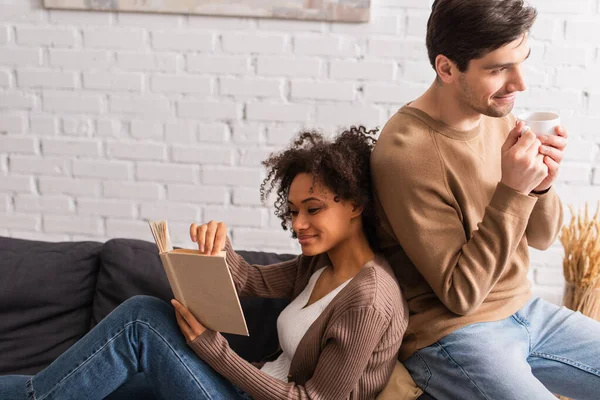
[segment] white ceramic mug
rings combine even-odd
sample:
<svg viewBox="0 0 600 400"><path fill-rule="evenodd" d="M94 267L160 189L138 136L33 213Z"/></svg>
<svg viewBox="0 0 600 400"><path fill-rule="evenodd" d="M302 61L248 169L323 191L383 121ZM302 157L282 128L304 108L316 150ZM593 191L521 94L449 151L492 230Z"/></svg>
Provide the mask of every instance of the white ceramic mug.
<svg viewBox="0 0 600 400"><path fill-rule="evenodd" d="M525 121L526 125L521 133L524 134L528 128L537 136L546 135L556 135L555 128L560 125L560 117L558 114L551 112L532 112L519 115L519 120Z"/></svg>

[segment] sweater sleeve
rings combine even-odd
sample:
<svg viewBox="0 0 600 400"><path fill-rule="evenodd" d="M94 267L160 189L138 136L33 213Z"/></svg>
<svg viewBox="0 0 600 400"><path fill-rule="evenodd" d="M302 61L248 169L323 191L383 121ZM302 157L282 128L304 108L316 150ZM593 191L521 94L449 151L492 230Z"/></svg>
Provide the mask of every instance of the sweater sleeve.
<svg viewBox="0 0 600 400"><path fill-rule="evenodd" d="M441 156L437 153L434 139L430 140L425 147L431 149L425 153L403 143L401 138L391 138L382 145L381 139L372 158L372 171L375 191L394 235L412 262L444 305L451 311L460 315L467 315L478 308L498 281L507 267L525 232L529 218L537 199L520 193L499 182L476 230L468 237L460 217L461 211L447 181ZM422 135L429 135L425 130Z"/></svg>
<svg viewBox="0 0 600 400"><path fill-rule="evenodd" d="M560 200L553 188L548 192L541 195L531 194L539 199L538 200L530 216L526 231L527 242L530 246L540 250L544 250L551 246L560 232L563 220L563 208ZM507 115L510 129L517 124L517 119L512 113Z"/></svg>
<svg viewBox="0 0 600 400"><path fill-rule="evenodd" d="M365 370L370 359L374 356L376 348L390 323L382 314L371 307L347 310L330 325L323 340L325 344L312 377L303 386L290 382L284 382L269 375L255 367L243 359L230 348L227 341L218 333L208 330L189 343L194 352L220 374L256 399L273 400L315 399L332 400L348 399ZM392 371L398 348L389 352L388 362L379 364L379 370L369 372L386 376L378 376L382 384L379 388L372 385L374 391L382 388ZM374 398L376 393L367 393L366 398Z"/></svg>
<svg viewBox="0 0 600 400"><path fill-rule="evenodd" d="M299 256L291 260L266 266L252 265L247 262L233 250L230 239L227 237L225 249L227 264L232 276L238 294L242 296L250 296L268 298L292 298L294 287L299 264L306 261L304 256Z"/></svg>
<svg viewBox="0 0 600 400"><path fill-rule="evenodd" d="M553 244L561 230L563 219L563 208L560 199L552 187L549 192L539 195L535 195L538 199L529 219L526 231L526 237L530 246L540 250L545 250Z"/></svg>

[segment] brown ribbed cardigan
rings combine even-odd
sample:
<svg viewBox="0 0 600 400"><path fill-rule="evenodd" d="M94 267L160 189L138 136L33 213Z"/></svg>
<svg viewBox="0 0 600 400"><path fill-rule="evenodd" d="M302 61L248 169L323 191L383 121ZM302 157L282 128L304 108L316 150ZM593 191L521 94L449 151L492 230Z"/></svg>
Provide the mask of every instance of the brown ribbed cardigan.
<svg viewBox="0 0 600 400"><path fill-rule="evenodd" d="M291 363L289 382L284 382L267 374L246 361L231 350L225 338L217 332L207 330L189 344L196 354L219 373L256 399L322 399L326 400L347 399L373 399L385 386L393 370L397 355L408 320L407 308L394 275L387 263L379 254L375 259L365 265L346 287L342 289L310 327L298 346ZM268 266L250 265L232 250L231 243L227 239L226 250L226 259L239 294L244 295L271 298L295 298L303 291L314 271L331 263L326 254L314 257L299 256L293 260Z"/></svg>
<svg viewBox="0 0 600 400"><path fill-rule="evenodd" d="M381 220L380 245L386 258L394 270L409 305L410 320L400 353L400 359L404 360L417 350L432 344L448 334L468 324L506 319L524 306L531 296L530 283L527 277L529 266L529 246L544 250L554 242L562 225L562 204L553 189L542 195L529 195L518 192L501 183L501 148L516 121L512 114L502 118L483 117L479 126L469 131L458 131L434 119L419 109L405 106L396 113L385 126L372 154L371 162L377 209Z"/></svg>

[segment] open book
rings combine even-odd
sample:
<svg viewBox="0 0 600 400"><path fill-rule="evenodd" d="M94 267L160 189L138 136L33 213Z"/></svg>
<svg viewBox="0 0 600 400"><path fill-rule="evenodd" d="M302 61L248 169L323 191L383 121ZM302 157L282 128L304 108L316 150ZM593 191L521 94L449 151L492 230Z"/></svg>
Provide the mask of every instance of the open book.
<svg viewBox="0 0 600 400"><path fill-rule="evenodd" d="M230 271L227 265L224 252L216 256L203 255L199 250L179 249L174 250L170 239L166 221L148 221L159 252L160 258L175 298L189 309L199 322L207 328L217 332L231 333L248 336L248 329Z"/></svg>

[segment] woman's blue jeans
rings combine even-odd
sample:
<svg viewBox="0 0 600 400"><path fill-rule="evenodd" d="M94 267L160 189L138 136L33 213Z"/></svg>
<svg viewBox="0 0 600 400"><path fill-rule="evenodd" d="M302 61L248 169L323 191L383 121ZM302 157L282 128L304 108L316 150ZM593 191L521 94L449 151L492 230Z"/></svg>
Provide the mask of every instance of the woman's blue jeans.
<svg viewBox="0 0 600 400"><path fill-rule="evenodd" d="M144 373L156 397L167 399L243 399L250 398L216 372L196 355L187 344L177 324L173 307L162 300L146 296L136 296L124 302L87 334L45 369L34 376L0 376L0 399L4 400L103 399L139 373Z"/></svg>
<svg viewBox="0 0 600 400"><path fill-rule="evenodd" d="M537 399L557 400L551 393L560 394L575 399L600 399L600 323L566 308L557 306L535 297L520 310L509 318L501 321L472 324L453 332L434 344L416 352L404 363L417 385L438 400L449 399Z"/></svg>

